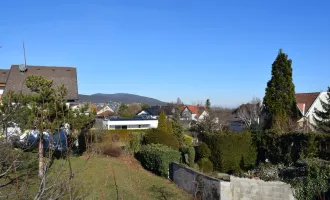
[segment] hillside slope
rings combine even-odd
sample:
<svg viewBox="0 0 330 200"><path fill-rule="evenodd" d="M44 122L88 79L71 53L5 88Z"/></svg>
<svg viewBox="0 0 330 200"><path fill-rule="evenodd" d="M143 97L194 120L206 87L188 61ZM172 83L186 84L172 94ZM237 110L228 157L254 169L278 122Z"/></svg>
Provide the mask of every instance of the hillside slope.
<svg viewBox="0 0 330 200"><path fill-rule="evenodd" d="M165 105L166 103L156 99L148 97L131 94L123 93L110 94L106 94L96 93L98 94L87 95L79 94L79 102L83 102L102 103L106 103L110 101L113 102L118 102L128 104L132 103L136 103L147 104L152 106L155 105Z"/></svg>

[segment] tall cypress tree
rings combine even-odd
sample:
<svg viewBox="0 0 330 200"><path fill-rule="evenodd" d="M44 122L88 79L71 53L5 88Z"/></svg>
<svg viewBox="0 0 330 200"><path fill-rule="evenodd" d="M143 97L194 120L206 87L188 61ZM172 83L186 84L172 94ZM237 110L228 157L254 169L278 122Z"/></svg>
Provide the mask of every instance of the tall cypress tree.
<svg viewBox="0 0 330 200"><path fill-rule="evenodd" d="M315 109L315 113L313 117L315 122L316 122L316 127L315 125L316 130L317 130L324 133L330 133L330 87L328 87L328 92L326 102L321 100L321 103L323 110L321 110Z"/></svg>
<svg viewBox="0 0 330 200"><path fill-rule="evenodd" d="M184 143L184 129L180 121L180 111L179 106L178 104L175 108L175 111L173 115L172 122L172 127L174 136L176 137L179 142L179 143L181 147Z"/></svg>
<svg viewBox="0 0 330 200"><path fill-rule="evenodd" d="M167 127L166 116L164 112L165 111L161 111L160 115L158 119L158 129L164 132L165 133L167 133Z"/></svg>
<svg viewBox="0 0 330 200"><path fill-rule="evenodd" d="M275 60L272 65L272 76L270 81L268 81L265 95L263 103L264 103L264 110L266 114L266 128L279 128L286 127L289 119L295 120L298 114L297 109L295 95L295 87L293 83L292 74L292 66L291 68L292 60L288 59L288 55L282 52L281 48Z"/></svg>
<svg viewBox="0 0 330 200"><path fill-rule="evenodd" d="M205 103L205 107L208 112L210 111L211 107L210 99L207 99Z"/></svg>
<svg viewBox="0 0 330 200"><path fill-rule="evenodd" d="M173 121L169 120L167 122L167 133L169 134L173 134L174 133L173 130L172 122Z"/></svg>

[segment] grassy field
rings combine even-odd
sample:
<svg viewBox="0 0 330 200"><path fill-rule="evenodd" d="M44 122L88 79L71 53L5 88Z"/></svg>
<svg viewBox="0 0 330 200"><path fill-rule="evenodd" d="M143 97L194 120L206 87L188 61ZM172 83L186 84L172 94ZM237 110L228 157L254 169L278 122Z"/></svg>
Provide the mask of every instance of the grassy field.
<svg viewBox="0 0 330 200"><path fill-rule="evenodd" d="M73 178L74 191L81 194L83 193L87 195L84 199L125 199L139 199L143 200L154 199L163 199L167 200L174 199L178 200L191 199L191 196L166 179L157 176L143 169L139 163L133 158L129 156L122 155L120 158L116 158L96 156L88 159L86 164L87 157L72 157L71 161L73 172L81 171ZM62 160L55 160L55 161L51 168L55 170L61 166Z"/></svg>

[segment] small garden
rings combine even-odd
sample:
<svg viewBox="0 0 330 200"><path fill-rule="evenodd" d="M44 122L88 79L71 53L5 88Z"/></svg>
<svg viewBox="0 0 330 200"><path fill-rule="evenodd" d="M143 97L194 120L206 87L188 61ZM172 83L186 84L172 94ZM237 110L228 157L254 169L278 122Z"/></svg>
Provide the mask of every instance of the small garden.
<svg viewBox="0 0 330 200"><path fill-rule="evenodd" d="M229 131L201 133L202 142L197 145L193 145L192 140L187 140L181 128L176 125L175 119L166 119L163 115L159 119L159 128L140 131L117 130L105 131L101 144L95 143L102 146L102 150L103 154L115 157L119 156L121 151L133 155L141 164L146 169L157 175L165 178L169 178L169 166L171 162L176 162L211 176L217 177L219 173L225 173L240 177L261 179L267 181L282 181L291 185L295 190L295 197L298 199L312 199L315 197L323 195L329 188L330 169L328 160L330 153L329 144L330 138L329 134L307 133L293 132L280 134L274 131L247 131L235 133ZM94 133L98 138L103 135Z"/></svg>

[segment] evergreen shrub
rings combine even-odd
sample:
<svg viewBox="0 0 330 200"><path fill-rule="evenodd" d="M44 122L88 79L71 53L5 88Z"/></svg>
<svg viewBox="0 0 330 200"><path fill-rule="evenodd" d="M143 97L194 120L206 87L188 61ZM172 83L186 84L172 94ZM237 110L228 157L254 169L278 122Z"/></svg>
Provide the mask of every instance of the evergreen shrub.
<svg viewBox="0 0 330 200"><path fill-rule="evenodd" d="M148 144L150 145L146 145L142 146L141 150L138 154L138 158L141 163L143 167L151 171L156 174L167 178L168 174L169 166L171 162L179 162L180 158L180 153L177 151L167 146L160 144Z"/></svg>
<svg viewBox="0 0 330 200"><path fill-rule="evenodd" d="M158 129L150 129L145 136L145 143L148 144L162 144L172 148L176 150L179 150L179 143L175 136L172 134L168 134Z"/></svg>
<svg viewBox="0 0 330 200"><path fill-rule="evenodd" d="M213 163L215 169L221 172L226 172L224 173L233 172L237 172L248 169L254 166L256 162L257 154L251 135L251 133L247 132L239 132L241 133L219 134L212 134L206 135L205 139L205 143L208 145L211 150L211 154L210 159Z"/></svg>

